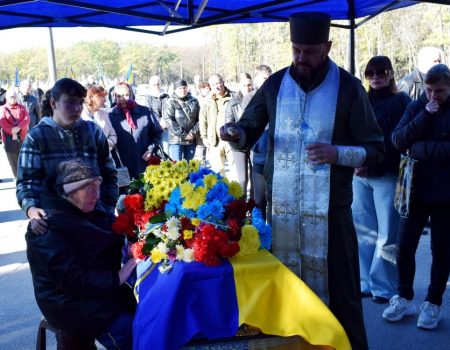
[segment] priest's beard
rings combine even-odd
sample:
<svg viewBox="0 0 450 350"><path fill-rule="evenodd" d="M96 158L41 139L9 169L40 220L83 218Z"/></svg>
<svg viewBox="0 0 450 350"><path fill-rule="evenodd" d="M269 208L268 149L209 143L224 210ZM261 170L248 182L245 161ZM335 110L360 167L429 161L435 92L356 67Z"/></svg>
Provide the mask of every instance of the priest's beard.
<svg viewBox="0 0 450 350"><path fill-rule="evenodd" d="M297 75L300 80L310 81L314 81L314 79L317 74L318 69L315 69L311 66L307 64L301 64L303 65L298 64L294 64L295 69Z"/></svg>

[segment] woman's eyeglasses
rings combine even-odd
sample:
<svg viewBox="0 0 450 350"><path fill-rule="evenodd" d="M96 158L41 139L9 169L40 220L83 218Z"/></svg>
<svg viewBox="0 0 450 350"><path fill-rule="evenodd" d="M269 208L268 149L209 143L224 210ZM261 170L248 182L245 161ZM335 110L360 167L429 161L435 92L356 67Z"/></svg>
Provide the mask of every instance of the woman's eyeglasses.
<svg viewBox="0 0 450 350"><path fill-rule="evenodd" d="M372 78L376 75L378 77L384 78L385 77L389 74L390 71L386 69L380 69L378 70L366 70L364 73L365 77L368 78Z"/></svg>

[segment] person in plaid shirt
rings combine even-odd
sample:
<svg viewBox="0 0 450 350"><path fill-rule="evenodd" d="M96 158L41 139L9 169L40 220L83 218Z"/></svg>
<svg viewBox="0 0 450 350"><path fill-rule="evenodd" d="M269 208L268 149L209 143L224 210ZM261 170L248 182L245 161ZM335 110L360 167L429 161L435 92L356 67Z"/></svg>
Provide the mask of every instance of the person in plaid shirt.
<svg viewBox="0 0 450 350"><path fill-rule="evenodd" d="M68 78L63 78L56 82L51 91L51 106L53 110L53 116L42 119L40 123L28 133L20 152L16 191L17 201L30 220L31 229L37 234L44 234L47 230L47 225L45 221L46 213L40 206L40 191L44 179L55 174L57 164L65 160L78 157L87 159L93 165L99 167L103 181L101 187L101 204L108 210L112 211L118 198L117 172L109 151L107 140L100 127L94 123L80 118L86 93L86 89L76 81Z"/></svg>

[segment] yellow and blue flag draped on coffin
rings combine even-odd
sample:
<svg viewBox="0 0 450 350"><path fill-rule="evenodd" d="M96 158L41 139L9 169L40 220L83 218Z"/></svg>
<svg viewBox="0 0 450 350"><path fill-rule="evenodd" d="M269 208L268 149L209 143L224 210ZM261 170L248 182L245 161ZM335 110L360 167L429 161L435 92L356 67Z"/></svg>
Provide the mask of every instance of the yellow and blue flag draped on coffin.
<svg viewBox="0 0 450 350"><path fill-rule="evenodd" d="M171 272L162 275L157 269L148 270L142 274L136 285L139 297L139 302L134 323L134 349L172 350L179 349L195 336L201 336L209 339L231 337L235 335L240 325L245 324L258 328L265 334L284 336L298 335L311 344L341 350L351 349L349 341L343 328L332 313L322 302L298 277L267 251L263 250L255 254L226 260L219 267L208 267L200 263L177 263Z"/></svg>

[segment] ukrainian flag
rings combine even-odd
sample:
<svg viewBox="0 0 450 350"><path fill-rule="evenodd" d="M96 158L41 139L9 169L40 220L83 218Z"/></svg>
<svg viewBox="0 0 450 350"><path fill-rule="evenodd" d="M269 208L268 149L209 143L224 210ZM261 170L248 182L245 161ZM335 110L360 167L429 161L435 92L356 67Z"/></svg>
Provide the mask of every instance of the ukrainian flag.
<svg viewBox="0 0 450 350"><path fill-rule="evenodd" d="M299 336L311 344L333 349L346 350L351 348L348 338L342 326L328 308L298 277L267 251L261 250L257 254L225 260L219 267L208 267L201 263L176 263L170 272L162 274L153 265L139 277L136 287L139 302L133 326L134 349L171 350L179 349L193 338L200 335L209 339L234 337L239 326L245 324L258 328L265 334L283 336Z"/></svg>

